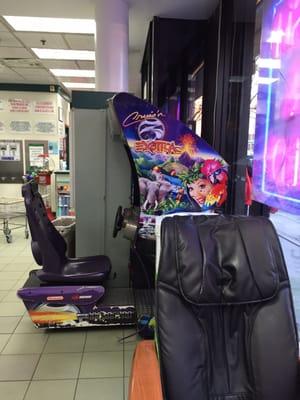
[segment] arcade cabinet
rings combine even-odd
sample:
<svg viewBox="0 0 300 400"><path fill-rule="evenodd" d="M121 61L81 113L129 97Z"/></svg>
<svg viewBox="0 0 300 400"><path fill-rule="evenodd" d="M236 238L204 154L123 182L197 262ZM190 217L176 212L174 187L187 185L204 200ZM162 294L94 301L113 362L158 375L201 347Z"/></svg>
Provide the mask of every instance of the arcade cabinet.
<svg viewBox="0 0 300 400"><path fill-rule="evenodd" d="M119 93L109 101L110 117L115 130L120 130L132 170L132 208L122 211L122 207L118 209L115 224L114 233L115 237L118 231L123 230L125 237L130 233L129 237L132 241L129 266L131 282L134 289L154 289L156 254L156 238L160 233L160 223L165 216L192 213L211 213L221 208L227 196L228 167L226 162L202 139L181 122L166 114L154 106L128 93Z"/></svg>

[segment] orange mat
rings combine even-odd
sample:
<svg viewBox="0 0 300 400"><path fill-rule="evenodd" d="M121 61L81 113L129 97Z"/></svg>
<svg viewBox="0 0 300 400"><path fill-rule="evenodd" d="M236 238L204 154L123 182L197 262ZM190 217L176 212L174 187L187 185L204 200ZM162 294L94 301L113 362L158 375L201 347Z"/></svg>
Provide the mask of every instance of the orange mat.
<svg viewBox="0 0 300 400"><path fill-rule="evenodd" d="M163 400L160 376L159 364L156 351L155 341L146 340L139 343L135 351L132 366L128 397L129 400Z"/></svg>

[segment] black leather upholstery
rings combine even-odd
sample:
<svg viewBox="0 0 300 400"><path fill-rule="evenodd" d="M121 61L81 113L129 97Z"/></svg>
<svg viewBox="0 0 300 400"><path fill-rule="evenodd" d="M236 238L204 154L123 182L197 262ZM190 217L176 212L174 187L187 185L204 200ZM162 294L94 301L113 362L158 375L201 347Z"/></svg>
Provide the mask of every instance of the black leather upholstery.
<svg viewBox="0 0 300 400"><path fill-rule="evenodd" d="M67 258L66 253L67 246L65 241L49 219L46 210L43 200L37 189L36 183L28 183L22 186L22 192L24 199L28 221L32 238L31 246L33 255L37 263L44 268L35 272L39 279L46 282L53 283L81 283L85 284L92 283L101 283L109 275L111 268L110 260L104 255L71 259Z"/></svg>
<svg viewBox="0 0 300 400"><path fill-rule="evenodd" d="M296 400L298 357L298 340L289 280L279 241L271 223L263 218L222 216L179 216L163 220L161 236L162 246L157 284L157 334L163 387L166 400Z"/></svg>

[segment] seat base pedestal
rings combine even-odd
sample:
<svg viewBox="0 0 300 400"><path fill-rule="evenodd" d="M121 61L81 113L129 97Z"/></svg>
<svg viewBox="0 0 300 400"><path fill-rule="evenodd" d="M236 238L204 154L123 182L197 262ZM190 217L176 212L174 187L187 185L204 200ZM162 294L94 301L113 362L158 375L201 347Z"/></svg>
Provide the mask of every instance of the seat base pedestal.
<svg viewBox="0 0 300 400"><path fill-rule="evenodd" d="M106 292L103 286L97 285L48 285L39 280L33 270L22 288L18 292L18 296L22 299L27 310L35 326L39 328L66 328L85 327L108 326L125 326L136 325L136 312L134 304L134 299L130 288L111 288Z"/></svg>

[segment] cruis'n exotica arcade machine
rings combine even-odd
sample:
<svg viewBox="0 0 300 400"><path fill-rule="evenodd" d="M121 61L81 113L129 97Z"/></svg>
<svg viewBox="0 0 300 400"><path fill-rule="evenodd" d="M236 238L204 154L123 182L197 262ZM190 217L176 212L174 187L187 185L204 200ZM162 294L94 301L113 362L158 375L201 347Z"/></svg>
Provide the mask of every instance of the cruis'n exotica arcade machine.
<svg viewBox="0 0 300 400"><path fill-rule="evenodd" d="M117 213L114 230L114 236L121 228L125 237L134 240L131 249L130 265L131 279L134 288L150 288L154 286L155 272L155 232L159 234L159 227L161 219L165 216L181 213L210 213L221 208L227 197L228 166L224 159L202 139L181 122L162 112L154 106L128 93L120 93L110 100L110 113L114 128L119 130L124 140L125 146L132 168L132 208L123 210L120 206Z"/></svg>
<svg viewBox="0 0 300 400"><path fill-rule="evenodd" d="M122 135L132 168L132 207L123 211L119 208L115 221L114 236L122 229L125 237L131 240L130 267L131 288L119 288L107 287L106 283L112 268L110 260L106 255L99 255L76 258L69 258L66 254L66 243L48 218L43 200L34 181L23 185L22 189L31 235L31 247L35 262L43 268L32 270L24 285L18 292L18 296L22 299L33 322L38 328L92 327L134 325L142 320L141 316L152 316L153 297L156 257L159 253L159 229L161 219L168 215L174 215L180 213L195 213L212 212L226 201L227 181L227 164L219 155L182 123L166 115L153 106L129 94L121 93L111 99L109 109L112 114L114 123L113 128L121 130Z"/></svg>

